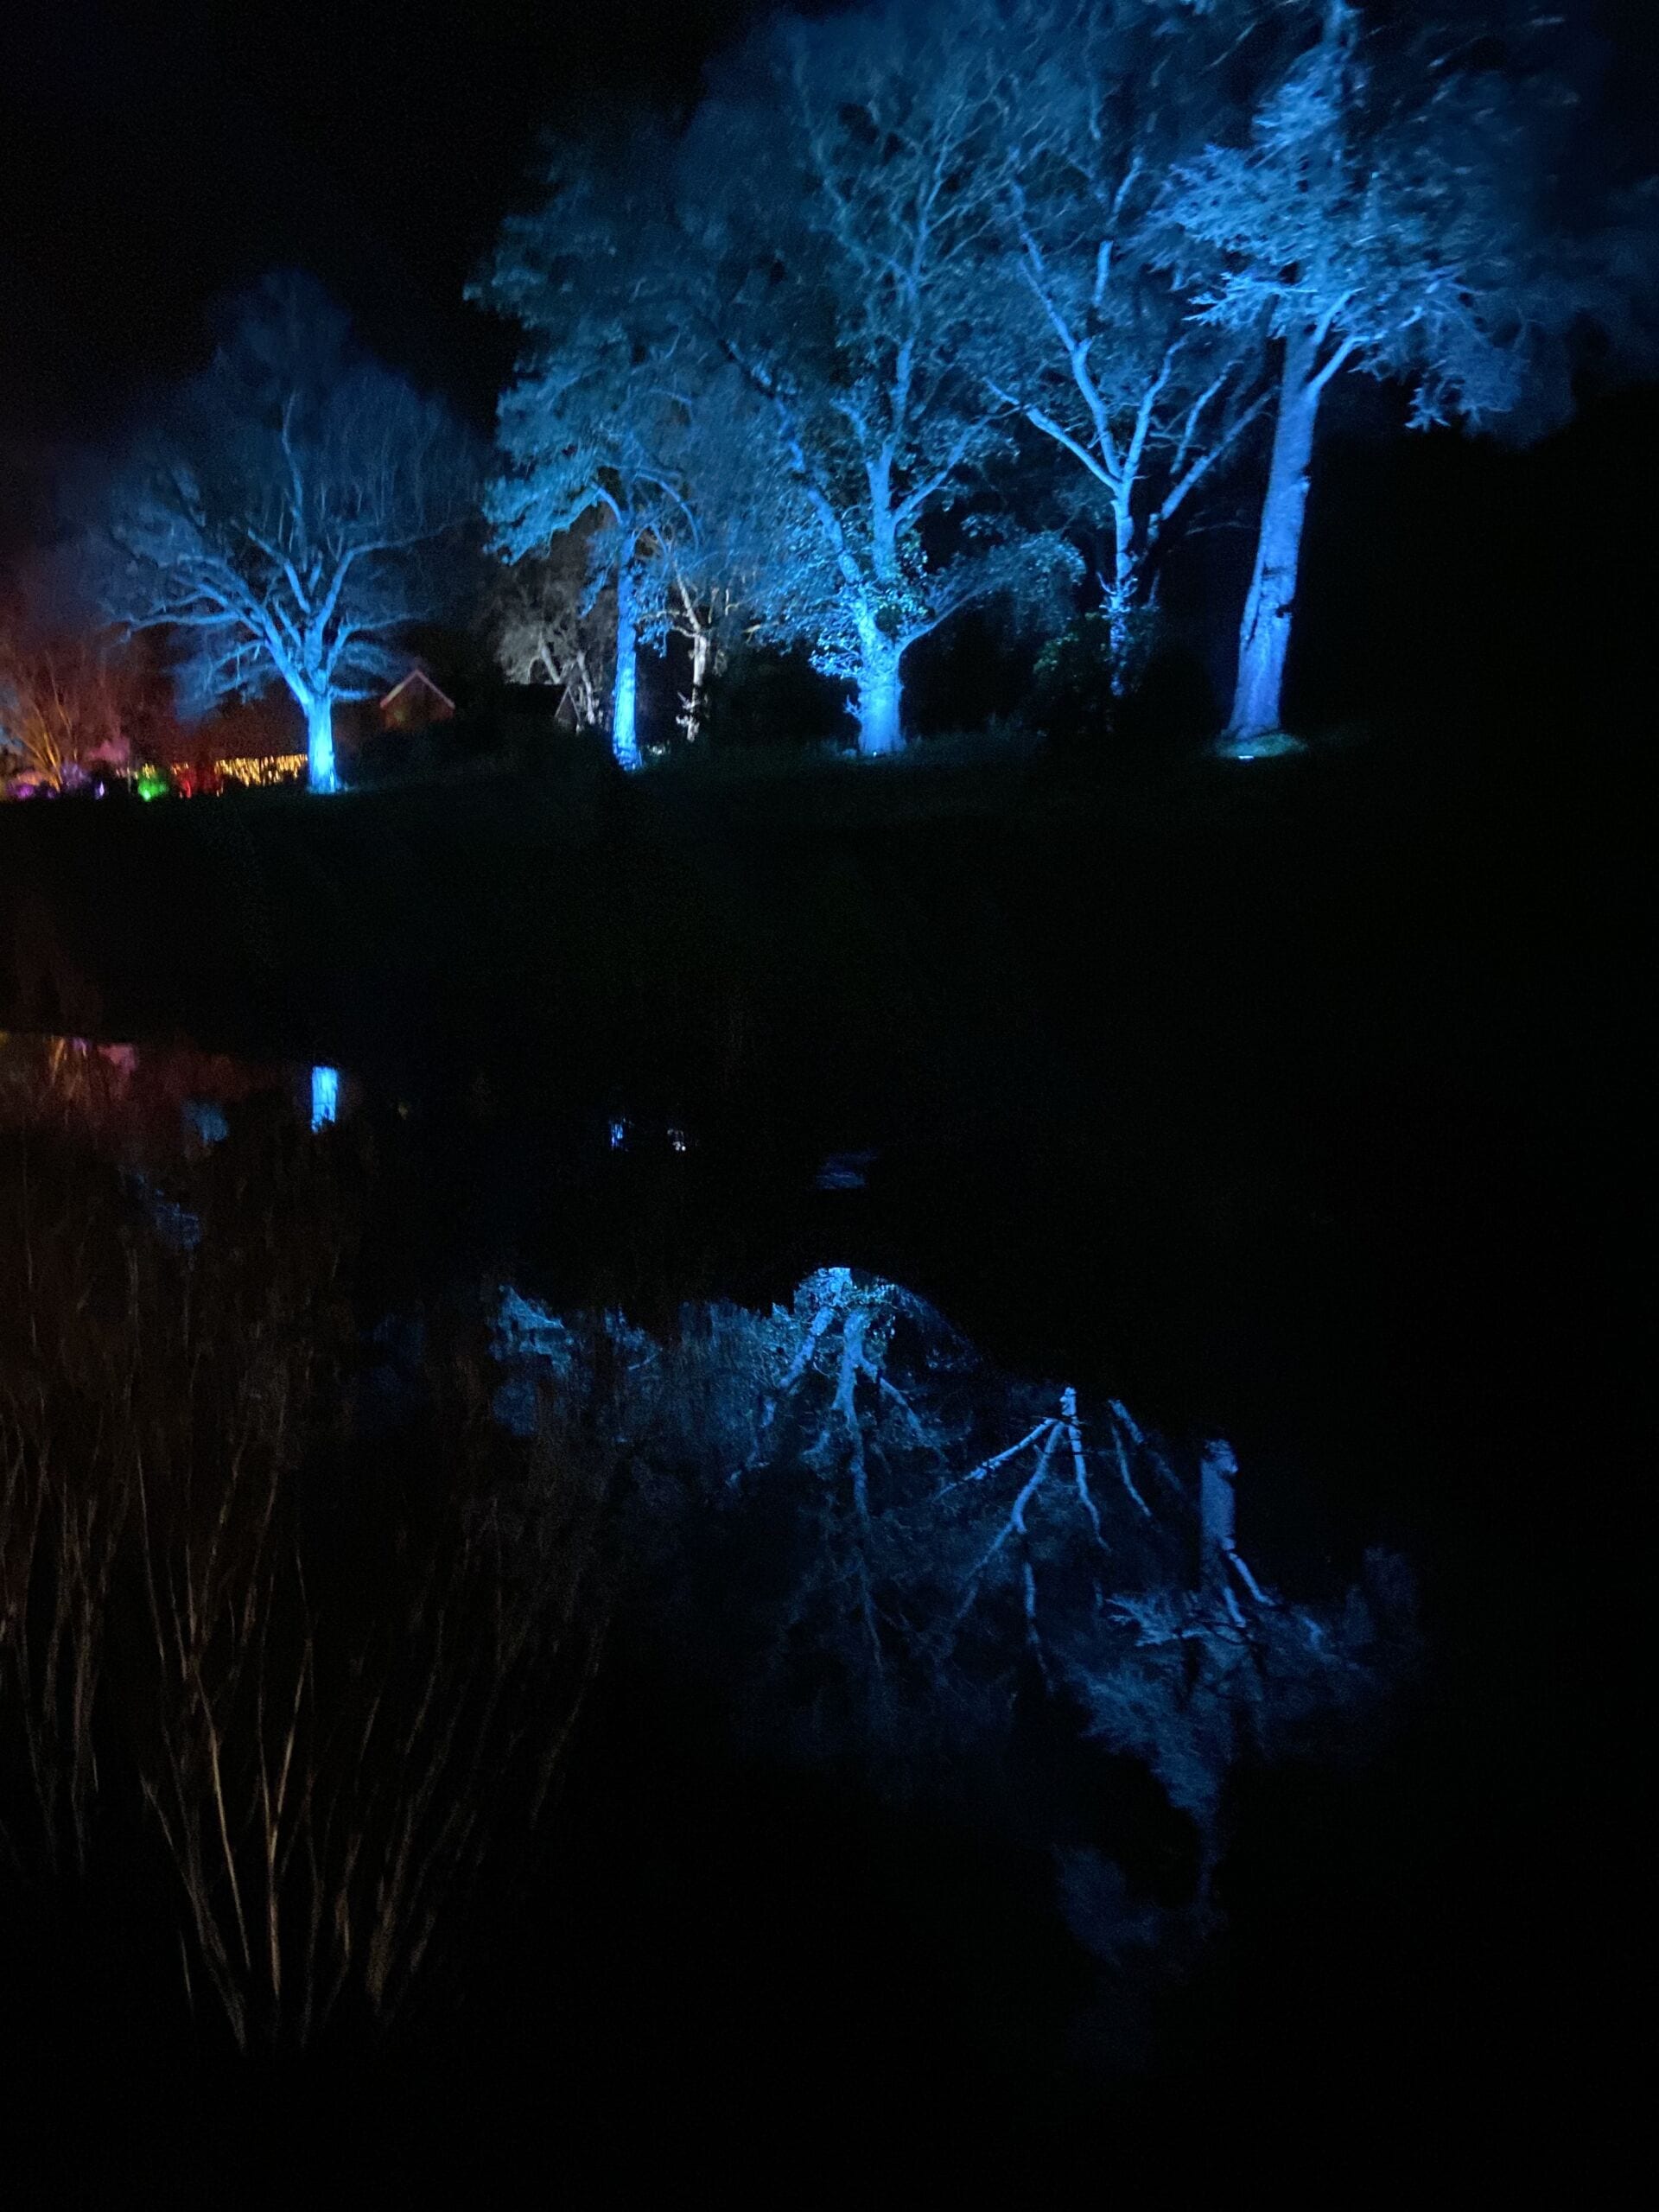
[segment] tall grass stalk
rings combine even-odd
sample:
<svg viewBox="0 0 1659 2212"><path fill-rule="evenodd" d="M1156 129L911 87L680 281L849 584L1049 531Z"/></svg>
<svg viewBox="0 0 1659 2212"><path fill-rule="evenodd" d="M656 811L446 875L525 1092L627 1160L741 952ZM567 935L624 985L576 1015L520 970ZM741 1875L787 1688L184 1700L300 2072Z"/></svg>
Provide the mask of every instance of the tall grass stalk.
<svg viewBox="0 0 1659 2212"><path fill-rule="evenodd" d="M297 1155L273 1183L224 1176L193 1249L173 1249L121 1186L55 1154L23 1202L19 1176L0 1179L7 1225L26 1249L0 1312L0 1828L14 1880L74 1881L113 1855L149 1863L177 1914L187 1986L197 2017L219 2019L238 2049L304 2046L344 2017L386 2023L466 1921L482 1876L509 1876L541 1813L596 1658L600 1623L590 1597L594 1488L525 1475L478 1411L488 1392L464 1360L441 1373L425 1425L375 1452L353 1430L345 1382L354 1334L340 1297L349 1209Z"/></svg>

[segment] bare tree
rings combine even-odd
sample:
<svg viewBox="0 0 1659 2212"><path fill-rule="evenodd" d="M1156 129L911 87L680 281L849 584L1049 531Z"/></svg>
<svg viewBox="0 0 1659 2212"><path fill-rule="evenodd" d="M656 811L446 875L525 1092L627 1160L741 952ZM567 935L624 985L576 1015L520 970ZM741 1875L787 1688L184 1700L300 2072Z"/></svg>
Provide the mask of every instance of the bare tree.
<svg viewBox="0 0 1659 2212"><path fill-rule="evenodd" d="M410 622L432 615L441 597L429 556L468 518L474 480L467 441L444 406L352 350L346 321L307 277L270 276L235 305L230 334L208 370L177 393L162 421L137 442L113 480L94 566L109 615L133 629L164 628L185 640L185 696L199 703L283 684L306 715L310 788L336 788L332 711L337 701L362 696L400 665L391 642Z"/></svg>
<svg viewBox="0 0 1659 2212"><path fill-rule="evenodd" d="M974 373L967 358L982 310L982 250L995 205L986 156L993 140L998 56L982 37L958 35L950 12L894 6L811 23L788 17L766 29L747 52L729 93L708 104L687 137L683 175L692 249L703 268L705 309L719 344L766 410L777 499L789 502L772 535L781 554L759 580L756 612L773 635L808 638L820 668L855 683L860 752L888 754L901 745L901 662L908 647L972 600L1002 588L1038 588L1066 556L1058 542L1039 532L1003 541L978 518L948 522L1002 440L1008 409Z"/></svg>
<svg viewBox="0 0 1659 2212"><path fill-rule="evenodd" d="M991 389L1081 472L1088 510L1105 509L1112 555L1098 580L1112 634L1114 686L1125 684L1135 618L1146 601L1148 568L1173 520L1228 459L1266 407L1264 320L1224 326L1196 321L1191 295L1171 280L1159 197L1171 162L1212 134L1224 95L1215 65L1231 21L1167 0L1125 0L1109 11L1071 0L983 0L960 21L1001 48L993 168L999 205L994 313L980 340Z"/></svg>
<svg viewBox="0 0 1659 2212"><path fill-rule="evenodd" d="M1310 0L1305 10L1315 40L1257 104L1243 143L1213 145L1172 175L1165 210L1187 237L1185 261L1209 323L1222 330L1269 328L1280 351L1272 458L1241 635L1236 689L1225 743L1243 758L1276 741L1315 436L1321 403L1334 378L1349 366L1404 382L1418 428L1456 419L1478 425L1509 414L1526 395L1541 334L1571 320L1576 307L1570 268L1545 214L1551 117L1562 104L1559 85L1485 64L1484 47L1432 34L1372 65L1356 0Z"/></svg>
<svg viewBox="0 0 1659 2212"><path fill-rule="evenodd" d="M579 588L567 552L543 571L558 578L566 624L588 620L602 593L614 642L609 718L613 753L624 768L639 766L637 650L682 628L704 674L713 642L707 612L734 588L731 573L717 574L733 535L715 518L735 515L742 418L754 410L728 367L683 312L687 293L658 135L640 131L564 149L549 173L547 197L535 212L510 221L474 296L518 322L529 340L517 378L500 403L498 440L506 465L486 497L498 549L513 561L543 560L563 538L580 547L587 574Z"/></svg>
<svg viewBox="0 0 1659 2212"><path fill-rule="evenodd" d="M37 613L19 600L0 610L0 789L8 785L60 790L80 781L99 764L114 770L130 765L130 724L137 718L138 675L109 631L43 626Z"/></svg>
<svg viewBox="0 0 1659 2212"><path fill-rule="evenodd" d="M696 583L679 564L671 563L670 626L686 644L689 654L689 690L680 696L677 726L685 743L696 743L704 733L710 681L723 670L733 637L756 626L746 621L746 596L738 584L728 582Z"/></svg>

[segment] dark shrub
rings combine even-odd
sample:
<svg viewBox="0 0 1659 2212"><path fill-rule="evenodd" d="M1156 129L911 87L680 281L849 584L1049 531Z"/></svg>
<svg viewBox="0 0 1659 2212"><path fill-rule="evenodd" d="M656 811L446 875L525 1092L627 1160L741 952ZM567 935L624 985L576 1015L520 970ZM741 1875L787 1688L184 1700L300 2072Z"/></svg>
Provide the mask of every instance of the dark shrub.
<svg viewBox="0 0 1659 2212"><path fill-rule="evenodd" d="M1112 692L1113 657L1109 621L1103 614L1083 615L1043 647L1036 662L1033 691L1033 720L1052 746L1070 750L1108 741L1116 730L1119 705Z"/></svg>
<svg viewBox="0 0 1659 2212"><path fill-rule="evenodd" d="M774 746L817 746L849 737L842 689L814 670L805 654L759 648L737 651L711 686L708 725L711 743L722 748Z"/></svg>
<svg viewBox="0 0 1659 2212"><path fill-rule="evenodd" d="M1201 744L1214 734L1220 722L1220 715L1210 675L1199 654L1185 642L1171 637L1154 645L1130 696L1118 703L1117 726L1125 741L1132 745L1185 749Z"/></svg>

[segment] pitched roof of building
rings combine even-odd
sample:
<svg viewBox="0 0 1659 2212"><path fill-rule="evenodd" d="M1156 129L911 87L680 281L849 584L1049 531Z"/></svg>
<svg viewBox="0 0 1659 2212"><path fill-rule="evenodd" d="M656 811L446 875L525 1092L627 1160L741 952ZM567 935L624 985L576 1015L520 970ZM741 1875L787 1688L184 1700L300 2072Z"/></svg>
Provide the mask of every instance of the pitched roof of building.
<svg viewBox="0 0 1659 2212"><path fill-rule="evenodd" d="M378 703L382 710L413 685L425 689L452 712L455 711L455 703L423 669L416 668L411 670L384 695Z"/></svg>

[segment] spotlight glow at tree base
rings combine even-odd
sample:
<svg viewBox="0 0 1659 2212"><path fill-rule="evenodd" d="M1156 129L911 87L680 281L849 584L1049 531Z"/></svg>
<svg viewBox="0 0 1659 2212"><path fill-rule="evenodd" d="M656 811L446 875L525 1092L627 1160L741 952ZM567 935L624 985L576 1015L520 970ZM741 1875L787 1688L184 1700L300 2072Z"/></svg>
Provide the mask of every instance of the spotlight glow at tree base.
<svg viewBox="0 0 1659 2212"><path fill-rule="evenodd" d="M1301 754L1308 749L1306 741L1280 728L1249 734L1226 732L1215 740L1211 750L1216 759L1243 762L1283 758Z"/></svg>

